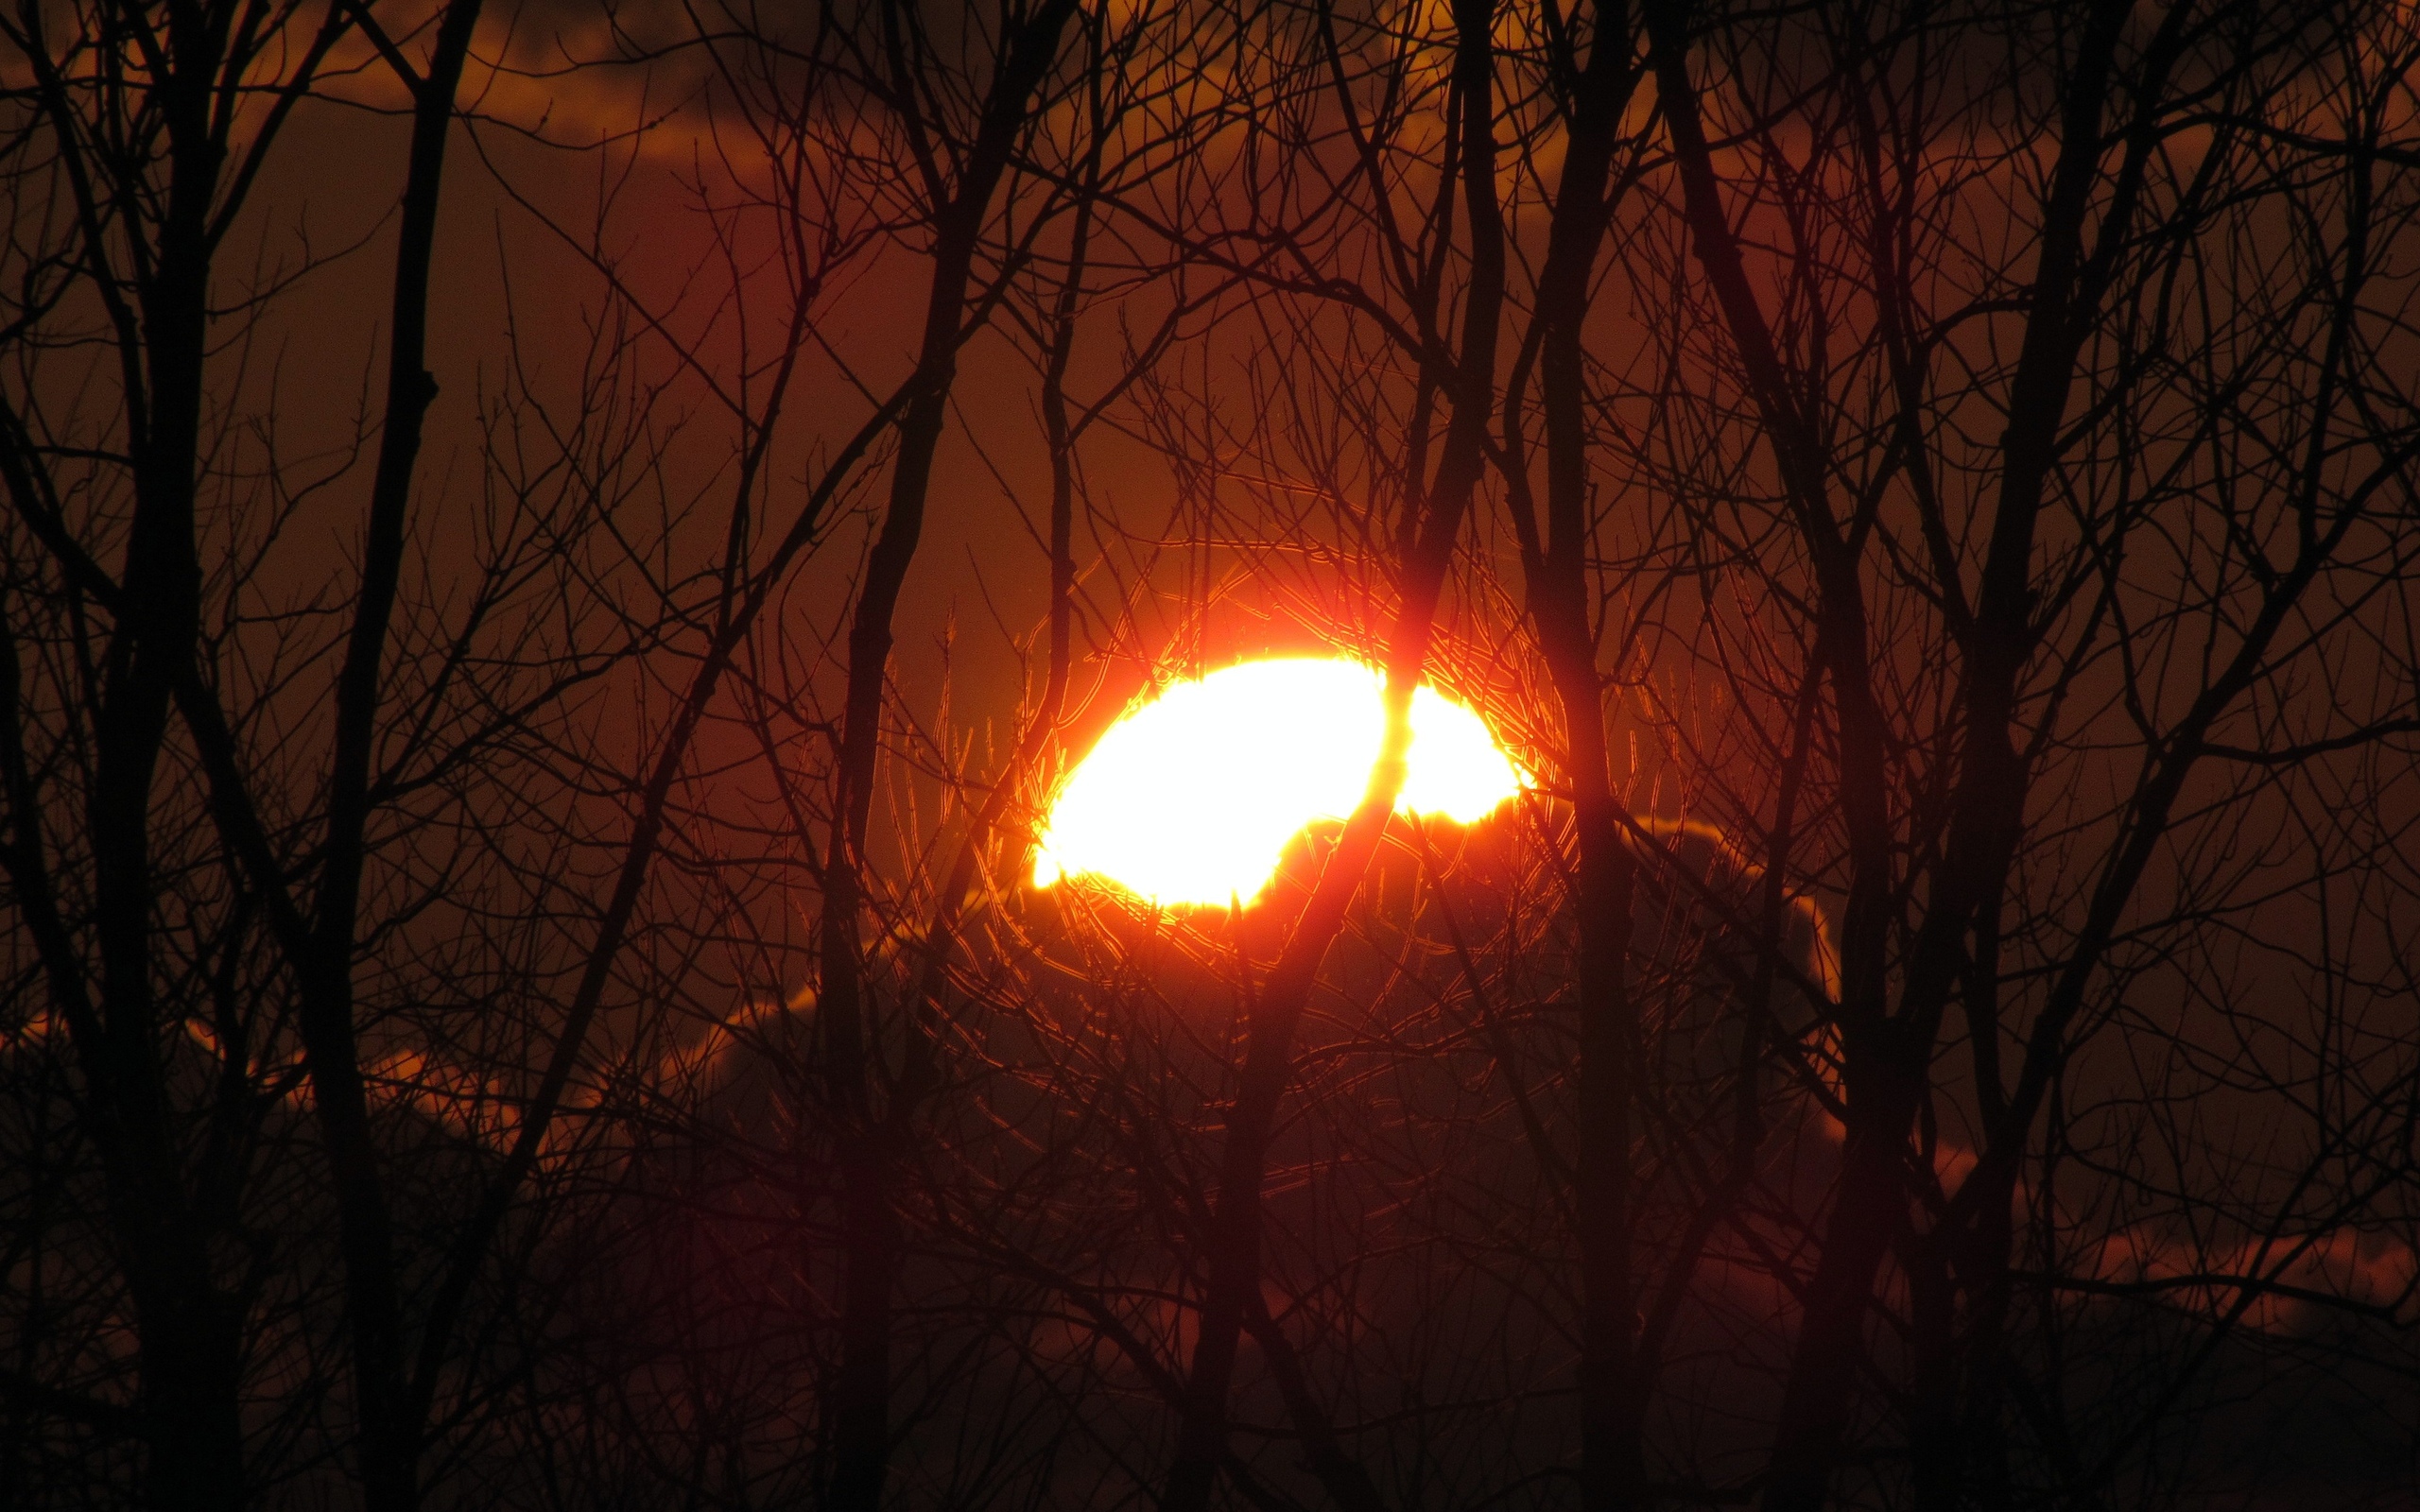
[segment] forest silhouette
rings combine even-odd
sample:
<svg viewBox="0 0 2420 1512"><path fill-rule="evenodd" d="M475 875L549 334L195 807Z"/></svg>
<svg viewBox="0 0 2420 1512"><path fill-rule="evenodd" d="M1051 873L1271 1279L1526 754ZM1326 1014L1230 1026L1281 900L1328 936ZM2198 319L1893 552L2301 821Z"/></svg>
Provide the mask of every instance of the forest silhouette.
<svg viewBox="0 0 2420 1512"><path fill-rule="evenodd" d="M0 0L0 1507L659 1509L2042 1509L2409 1507L2420 1466L2420 16L2385 0L1876 0L1771 6L1685 0ZM1169 908L1087 875L1035 885L1053 803L1105 730L1164 691L1252 660L1321 655L1375 669L1386 730L1357 807L1298 833L1258 897ZM1399 806L1420 686L1478 712L1525 785L1469 825ZM1176 782L1134 834L1200 833Z"/></svg>

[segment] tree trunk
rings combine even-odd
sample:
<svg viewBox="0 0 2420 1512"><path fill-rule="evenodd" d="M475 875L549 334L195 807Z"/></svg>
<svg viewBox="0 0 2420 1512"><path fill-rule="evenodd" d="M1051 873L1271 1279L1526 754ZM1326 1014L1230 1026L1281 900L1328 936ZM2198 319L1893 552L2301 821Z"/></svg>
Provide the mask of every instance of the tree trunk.
<svg viewBox="0 0 2420 1512"><path fill-rule="evenodd" d="M327 840L308 955L302 965L300 1020L314 1103L337 1194L354 1388L358 1465L364 1506L372 1512L408 1512L419 1503L418 1460L424 1426L409 1380L393 1221L375 1140L371 1131L354 1022L354 969L383 658L405 551L407 509L425 414L438 389L424 367L430 273L443 162L459 81L482 0L451 0L440 24L425 77L404 74L415 100L391 298L389 369L380 448L374 471L354 620L337 690L336 742L328 799Z"/></svg>
<svg viewBox="0 0 2420 1512"><path fill-rule="evenodd" d="M152 278L142 287L143 350L126 354L131 387L128 406L136 495L113 635L107 651L90 819L95 867L95 919L101 952L101 1022L80 1051L94 1101L107 1104L100 1142L110 1178L110 1213L135 1303L142 1413L148 1445L146 1483L158 1508L234 1508L246 1503L240 1404L241 1344L238 1307L214 1278L204 1214L196 1211L166 1100L154 977L151 801L175 687L191 674L199 640L200 571L195 545L196 472L207 333L210 252L207 226L221 156L208 130L209 68L179 51L181 67L162 89L171 146L170 190Z"/></svg>
<svg viewBox="0 0 2420 1512"><path fill-rule="evenodd" d="M1217 1202L1203 1244L1208 1270L1194 1358L1186 1382L1177 1449L1160 1502L1164 1512L1203 1512L1227 1452L1227 1409L1240 1330L1261 1286L1262 1184L1276 1108L1290 1079L1292 1038L1324 960L1391 817L1404 780L1411 699L1423 674L1443 583L1485 458L1486 427L1494 407L1495 355L1504 285L1504 230L1495 184L1493 0L1457 0L1455 88L1461 103L1464 197L1470 219L1471 270L1448 432L1425 507L1407 519L1404 588L1387 655L1386 735L1370 782L1249 1014L1245 1060L1226 1124Z"/></svg>
<svg viewBox="0 0 2420 1512"><path fill-rule="evenodd" d="M249 1504L241 1420L241 1316L231 1297L205 1291L171 1298L151 1297L139 1302L137 1327L143 1352L140 1411L148 1450L144 1482L147 1504L157 1512L231 1512Z"/></svg>
<svg viewBox="0 0 2420 1512"><path fill-rule="evenodd" d="M1621 116L1639 75L1633 62L1627 7L1617 4L1599 8L1587 67L1576 69L1564 161L1536 301L1548 471L1544 541L1530 525L1523 541L1528 603L1564 713L1578 854L1573 900L1579 944L1578 1002L1581 1026L1576 1194L1582 1310L1578 1380L1582 1426L1582 1504L1589 1512L1625 1512L1649 1501L1641 1433L1646 1383L1640 1377L1637 1294L1633 1250L1631 1144L1638 1030L1626 977L1636 868L1612 783L1585 567L1589 544L1584 332L1594 270L1608 219L1607 190Z"/></svg>
<svg viewBox="0 0 2420 1512"><path fill-rule="evenodd" d="M864 847L876 772L880 722L896 604L919 543L935 452L943 427L977 243L1035 94L1049 75L1074 0L1049 0L1008 38L958 183L936 210L934 265L918 368L918 387L901 419L890 494L861 587L848 644L848 676L836 772L833 826L825 861L818 1008L842 1176L843 1283L842 1353L835 1384L832 1500L840 1512L874 1512L880 1505L890 1447L890 1294L903 1254L891 1188L898 1118L884 1119L874 1108L874 1034L858 959ZM915 79L897 79L900 101L918 99ZM892 49L897 68L907 68L901 49Z"/></svg>

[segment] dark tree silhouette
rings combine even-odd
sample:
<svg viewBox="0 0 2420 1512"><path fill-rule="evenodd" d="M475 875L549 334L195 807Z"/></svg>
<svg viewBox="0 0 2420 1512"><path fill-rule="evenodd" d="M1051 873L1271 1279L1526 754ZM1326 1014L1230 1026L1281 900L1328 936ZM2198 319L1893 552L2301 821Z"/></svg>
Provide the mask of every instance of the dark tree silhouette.
<svg viewBox="0 0 2420 1512"><path fill-rule="evenodd" d="M2420 31L2394 6L2051 0L1982 6L1130 0L551 8L486 0L25 0L0 24L0 1500L14 1504L1298 1508L2360 1505L2408 1499L2420 1296L2420 1061L2415 273ZM1132 700L1240 656L1349 655L1384 673L1386 740L1355 813L1300 834L1260 898L1163 910L1099 878L1032 878L1054 791ZM1424 681L1483 712L1529 785L1475 826L1397 814Z"/></svg>

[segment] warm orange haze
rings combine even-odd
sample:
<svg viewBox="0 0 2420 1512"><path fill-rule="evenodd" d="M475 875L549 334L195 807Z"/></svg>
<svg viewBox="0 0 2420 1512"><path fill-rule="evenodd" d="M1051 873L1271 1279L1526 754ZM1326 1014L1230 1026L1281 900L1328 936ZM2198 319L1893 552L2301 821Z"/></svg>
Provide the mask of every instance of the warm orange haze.
<svg viewBox="0 0 2420 1512"><path fill-rule="evenodd" d="M1037 861L1034 882L1046 887L1072 874L1103 878L1157 903L1220 905L1254 898L1273 876L1286 843L1314 822L1345 820L1362 798L1384 734L1383 675L1348 660L1303 658L1248 662L1172 686L1126 714L1080 762L1054 804ZM1397 812L1472 823L1518 793L1520 779L1481 718L1466 706L1423 685L1412 700L1413 739Z"/></svg>

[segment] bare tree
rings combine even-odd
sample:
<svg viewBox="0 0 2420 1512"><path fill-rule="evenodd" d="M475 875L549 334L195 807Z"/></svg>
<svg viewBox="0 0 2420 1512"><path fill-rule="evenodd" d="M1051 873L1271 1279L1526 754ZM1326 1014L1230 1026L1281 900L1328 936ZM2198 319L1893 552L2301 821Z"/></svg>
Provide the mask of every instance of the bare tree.
<svg viewBox="0 0 2420 1512"><path fill-rule="evenodd" d="M2195 924L2240 874L2195 837L2250 818L2266 785L2204 778L2213 761L2268 769L2395 734L2408 662L2351 696L2306 694L2302 679L2404 615L2399 587L2412 415L2391 362L2399 284L2372 252L2401 199L2377 179L2384 118L2372 104L2311 122L2314 98L2365 101L2383 77L2355 60L2399 29L2356 10L2289 19L2180 4L2147 18L2119 8L2011 11L1988 43L1969 17L1916 6L1765 26L1649 7L1662 107L1707 318L1726 337L1696 382L1742 406L1729 432L1759 447L1755 499L1700 475L1748 532L1756 510L1788 522L1754 572L1799 612L1804 668L1766 695L1772 719L1820 684L1829 833L1790 867L1839 879L1845 1148L1811 1271L1762 1496L1769 1509L1823 1505L1858 1421L1870 1312L1894 1245L1907 1259L1914 1484L1925 1505L2011 1497L2003 1425L2019 1378L2007 1343L2013 1207L2046 1100L2144 969L2135 946L2170 953L2187 979L2224 969ZM1972 1084L1953 1093L1938 1058L1953 1005L1963 1017ZM2219 733L2277 723L2328 733L2285 746ZM1962 1179L1944 1149L1953 1117L1972 1131ZM2135 775L2102 778L2094 752L2115 750ZM2105 1465L2066 1486L2106 1485Z"/></svg>
<svg viewBox="0 0 2420 1512"><path fill-rule="evenodd" d="M44 1502L904 1505L1986 1507L2185 1503L2223 1477L2318 1477L2231 1411L2392 1416L2411 1381L2420 1040L2412 1030L2414 644L2413 27L2382 5L1713 5L837 4L552 14L486 6L26 4L5 18L0 437L0 1482ZM1052 790L1096 730L1171 678L1277 648L1351 656L1384 672L1387 739L1353 816L1300 835L1259 898L1165 910L1098 880L1030 881ZM1400 815L1414 690L1430 679L1487 714L1530 790L1470 828ZM329 256L287 165L360 140L381 220ZM457 194L493 211L501 331L447 335ZM373 273L386 349L297 313L393 234ZM359 362L362 399L331 406L330 363Z"/></svg>
<svg viewBox="0 0 2420 1512"><path fill-rule="evenodd" d="M261 1314L301 1256L280 1252L297 1176L335 1212L359 1488L372 1506L416 1505L421 1457L483 1274L572 1087L646 889L671 788L730 658L897 406L844 442L766 562L728 558L664 588L656 617L631 624L614 603L617 515L648 482L656 416L612 435L587 416L557 435L571 470L517 491L507 476L464 602L408 578L417 456L437 382L424 370L431 262L445 150L480 6L465 2L429 17L424 61L363 8L284 9L24 10L9 33L32 83L17 94L17 226L28 296L10 333L19 381L7 421L12 553L8 725L10 903L75 1056L78 1124L99 1154L114 1264L132 1303L139 1380L130 1408L28 1385L30 1405L139 1431L149 1498L160 1504L242 1504L261 1481L244 1456L261 1343L321 1328L327 1313ZM352 588L293 600L290 573L326 572L286 531L302 505L350 477L350 455L299 479L270 421L246 419L242 340L212 326L228 295L215 265L281 134L343 43L360 37L402 88L412 127L402 180L386 400ZM579 850L584 688L683 632L696 634L695 667L629 787L631 819L591 938L563 952L550 884L515 876L533 847ZM468 1204L400 1212L397 1160L423 1159L411 1112L442 1107L464 1118L481 1153ZM483 1080L457 1016L525 1000L568 964L571 993ZM743 541L781 379L755 415L744 409L731 540ZM551 765L571 820L536 826L501 795ZM455 909L515 921L450 950L424 932ZM309 268L276 271L233 308L251 322ZM320 1134L310 1157L279 1131L292 1104L307 1101ZM601 387L631 378L629 345L606 344ZM214 1071L197 1074L187 1035L201 1036ZM478 1108L514 1103L501 1131Z"/></svg>

